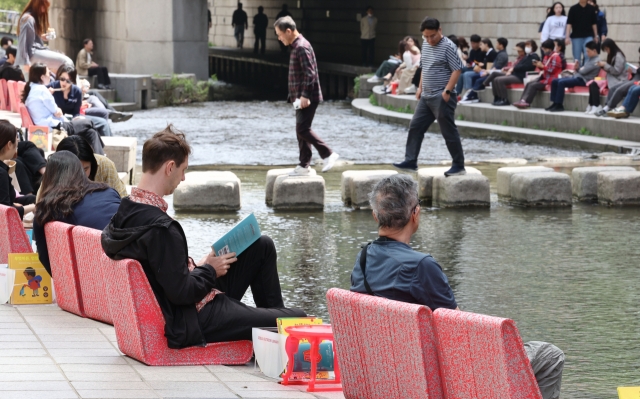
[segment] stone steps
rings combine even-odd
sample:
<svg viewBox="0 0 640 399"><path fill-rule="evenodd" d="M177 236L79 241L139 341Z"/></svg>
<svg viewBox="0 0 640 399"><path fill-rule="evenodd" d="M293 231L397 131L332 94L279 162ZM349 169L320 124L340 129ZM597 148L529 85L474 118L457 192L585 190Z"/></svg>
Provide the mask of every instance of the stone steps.
<svg viewBox="0 0 640 399"><path fill-rule="evenodd" d="M101 94L110 104L116 102L117 97L116 92L116 90L112 89L97 89L92 87L92 91L93 90Z"/></svg>
<svg viewBox="0 0 640 399"><path fill-rule="evenodd" d="M117 111L124 112L128 112L132 111L137 110L139 109L136 103L126 102L114 102L109 104Z"/></svg>

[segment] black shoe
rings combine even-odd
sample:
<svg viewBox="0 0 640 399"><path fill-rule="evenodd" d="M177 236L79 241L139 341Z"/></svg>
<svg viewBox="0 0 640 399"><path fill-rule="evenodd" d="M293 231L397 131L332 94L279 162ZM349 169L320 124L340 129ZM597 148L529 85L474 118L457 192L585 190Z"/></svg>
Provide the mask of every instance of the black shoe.
<svg viewBox="0 0 640 399"><path fill-rule="evenodd" d="M131 113L126 113L115 111L113 111L109 113L109 117L111 121L115 123L119 122L123 122L128 120L132 118L133 114Z"/></svg>
<svg viewBox="0 0 640 399"><path fill-rule="evenodd" d="M555 107L556 103L551 103L551 105L549 107L545 108L545 111L549 111L553 108Z"/></svg>
<svg viewBox="0 0 640 399"><path fill-rule="evenodd" d="M551 112L561 112L565 111L565 110L562 104L556 104L555 107L552 108L548 111Z"/></svg>
<svg viewBox="0 0 640 399"><path fill-rule="evenodd" d="M453 165L449 170L443 174L447 177L454 176L458 176L465 175L466 173L464 166L460 167L462 166Z"/></svg>
<svg viewBox="0 0 640 399"><path fill-rule="evenodd" d="M99 83L98 85L97 83L97 88L101 90L105 90L107 88L104 85Z"/></svg>
<svg viewBox="0 0 640 399"><path fill-rule="evenodd" d="M499 101L498 102L493 104L493 105L498 106L506 106L510 105L509 101L505 99L499 99Z"/></svg>
<svg viewBox="0 0 640 399"><path fill-rule="evenodd" d="M412 171L414 172L418 170L417 163L418 162L405 161L397 163L393 163L393 166L399 169L408 171Z"/></svg>

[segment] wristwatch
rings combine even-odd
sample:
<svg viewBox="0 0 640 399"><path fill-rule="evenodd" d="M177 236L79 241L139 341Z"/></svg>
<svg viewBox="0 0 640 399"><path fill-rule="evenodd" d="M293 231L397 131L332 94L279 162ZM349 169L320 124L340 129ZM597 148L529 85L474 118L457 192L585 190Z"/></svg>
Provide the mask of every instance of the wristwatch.
<svg viewBox="0 0 640 399"><path fill-rule="evenodd" d="M451 90L446 89L445 92L447 95L451 95L452 94Z"/></svg>

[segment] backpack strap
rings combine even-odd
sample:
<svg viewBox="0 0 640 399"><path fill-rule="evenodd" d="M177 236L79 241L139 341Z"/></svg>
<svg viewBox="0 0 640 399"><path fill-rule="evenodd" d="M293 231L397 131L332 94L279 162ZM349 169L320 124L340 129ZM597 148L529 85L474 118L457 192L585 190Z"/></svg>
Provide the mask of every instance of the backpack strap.
<svg viewBox="0 0 640 399"><path fill-rule="evenodd" d="M366 276L366 263L367 253L368 247L372 244L370 243L369 243L365 246L364 246L361 252L360 259L360 265L362 272L364 285L366 290L369 295L375 296L375 295L370 286L368 283Z"/></svg>

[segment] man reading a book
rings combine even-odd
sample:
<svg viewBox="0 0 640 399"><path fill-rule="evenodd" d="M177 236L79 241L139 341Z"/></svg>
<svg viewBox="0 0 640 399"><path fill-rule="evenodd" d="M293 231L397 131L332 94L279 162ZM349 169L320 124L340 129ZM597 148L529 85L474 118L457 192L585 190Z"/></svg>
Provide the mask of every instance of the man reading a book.
<svg viewBox="0 0 640 399"><path fill-rule="evenodd" d="M170 348L182 348L214 342L252 339L252 327L275 327L278 317L305 317L305 311L284 307L277 270L277 253L273 242L268 236L262 236L239 256L233 253L218 256L212 251L197 263L188 255L187 240L181 225L165 213L168 207L162 196L171 194L184 179L191 150L184 136L170 125L144 143L142 155L143 172L138 186L133 188L130 196L122 199L120 207L102 234L102 247L109 257L116 260L130 258L140 262L165 318L165 334ZM248 307L240 301L250 286L257 307Z"/></svg>
<svg viewBox="0 0 640 399"><path fill-rule="evenodd" d="M387 177L376 184L369 198L374 220L378 223L379 238L365 247L357 257L351 277L351 291L384 297L389 299L428 306L433 311L439 308L458 309L453 292L441 267L431 255L414 251L410 245L411 236L418 230L420 218L420 205L417 183L408 175L399 174ZM564 364L564 352L548 342L532 341L523 344L544 399L557 399L560 395L561 381Z"/></svg>

